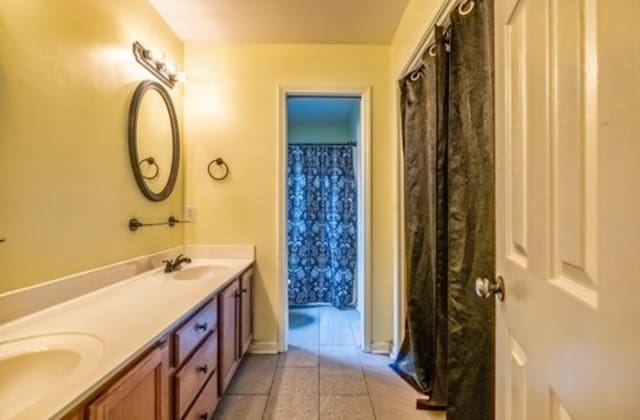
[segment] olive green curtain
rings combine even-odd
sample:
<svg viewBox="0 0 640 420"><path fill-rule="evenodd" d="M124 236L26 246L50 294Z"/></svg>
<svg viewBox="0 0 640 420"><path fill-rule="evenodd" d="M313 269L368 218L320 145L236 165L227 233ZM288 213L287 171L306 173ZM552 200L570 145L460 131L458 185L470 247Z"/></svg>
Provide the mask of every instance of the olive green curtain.
<svg viewBox="0 0 640 420"><path fill-rule="evenodd" d="M447 248L447 198L446 194L447 182L446 158L447 140L447 111L446 102L448 70L448 60L442 28L436 28L436 45L424 54L422 67L405 78L401 83L403 132L405 167L405 218L407 298L407 321L404 341L398 356L392 367L416 389L430 396L430 404L435 408L446 407L447 307L447 290L446 286L447 264L446 254Z"/></svg>
<svg viewBox="0 0 640 420"><path fill-rule="evenodd" d="M447 50L439 27L435 30L436 46L425 54L422 68L402 80L402 116L405 166L405 234L407 293L407 325L404 343L392 367L415 388L429 397L427 408L436 409L446 408L448 420L481 420L494 418L494 301L477 298L474 291L475 278L494 276L495 270L493 44L493 0L474 0L472 12L462 15L456 7L451 15L451 26L447 32Z"/></svg>
<svg viewBox="0 0 640 420"><path fill-rule="evenodd" d="M449 282L448 399L448 420L488 420L494 418L494 357L495 301L477 298L474 289L475 278L493 277L495 273L495 204L494 149L494 75L493 0L474 0L474 8L467 16L454 12L451 17L449 91L449 188L448 192L449 210L449 245L448 278Z"/></svg>

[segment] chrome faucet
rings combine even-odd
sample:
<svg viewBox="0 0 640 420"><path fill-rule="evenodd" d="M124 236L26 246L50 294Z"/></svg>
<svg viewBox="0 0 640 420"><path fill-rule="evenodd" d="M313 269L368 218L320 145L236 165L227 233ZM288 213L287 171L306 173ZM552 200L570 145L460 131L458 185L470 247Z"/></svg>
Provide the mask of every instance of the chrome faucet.
<svg viewBox="0 0 640 420"><path fill-rule="evenodd" d="M185 257L181 254L173 261L171 260L164 260L162 261L165 265L164 273L170 273L181 270L183 262L188 264L192 262L191 258Z"/></svg>

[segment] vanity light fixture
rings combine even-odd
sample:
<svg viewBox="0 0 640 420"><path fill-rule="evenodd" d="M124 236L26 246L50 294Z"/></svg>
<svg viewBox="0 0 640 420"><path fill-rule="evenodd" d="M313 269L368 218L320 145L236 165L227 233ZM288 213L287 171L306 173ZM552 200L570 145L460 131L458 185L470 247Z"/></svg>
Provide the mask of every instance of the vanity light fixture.
<svg viewBox="0 0 640 420"><path fill-rule="evenodd" d="M165 54L161 51L156 49L147 49L138 42L137 41L133 43L133 52L137 62L144 67L154 75L162 82L171 88L173 88L177 82L182 82L187 78L183 72L178 72L175 64L170 61L166 60Z"/></svg>

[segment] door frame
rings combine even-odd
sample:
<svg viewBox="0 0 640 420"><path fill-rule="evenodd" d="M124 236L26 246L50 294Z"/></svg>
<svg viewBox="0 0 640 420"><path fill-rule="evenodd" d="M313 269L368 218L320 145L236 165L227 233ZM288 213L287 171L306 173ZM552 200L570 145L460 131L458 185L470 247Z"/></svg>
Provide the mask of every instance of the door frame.
<svg viewBox="0 0 640 420"><path fill-rule="evenodd" d="M361 341L362 351L371 352L371 87L351 86L332 88L323 88L300 86L278 86L278 113L277 182L278 207L276 224L277 236L277 261L278 297L279 307L276 311L278 330L278 352L288 351L288 282L287 276L288 258L287 235L287 178L286 174L287 162L287 98L296 96L339 97L360 97L360 119L361 127L358 148L360 160L358 194L358 237L358 267L357 271L358 283L363 284L361 323Z"/></svg>
<svg viewBox="0 0 640 420"><path fill-rule="evenodd" d="M395 221L394 250L396 262L394 275L393 318L393 340L391 353L393 358L397 355L404 339L407 307L406 296L406 270L404 225L405 221L404 182L404 165L403 136L400 82L421 64L423 55L427 49L434 41L434 29L436 25L446 26L451 12L459 5L459 0L438 0L438 8L416 40L404 63L395 76L396 83L394 92L395 100L394 108L395 116L395 127L397 142L395 146L396 181L395 198L398 208Z"/></svg>

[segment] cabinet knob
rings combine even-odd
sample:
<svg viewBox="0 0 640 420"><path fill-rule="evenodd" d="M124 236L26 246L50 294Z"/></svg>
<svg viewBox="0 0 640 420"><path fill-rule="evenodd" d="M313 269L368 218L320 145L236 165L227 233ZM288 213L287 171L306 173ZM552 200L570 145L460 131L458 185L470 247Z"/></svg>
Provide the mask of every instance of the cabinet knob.
<svg viewBox="0 0 640 420"><path fill-rule="evenodd" d="M195 330L198 331L206 331L208 326L206 322L204 323L196 323L195 326Z"/></svg>
<svg viewBox="0 0 640 420"><path fill-rule="evenodd" d="M202 366L198 366L197 369L199 372L206 373L208 372L208 366L206 365L200 365Z"/></svg>
<svg viewBox="0 0 640 420"><path fill-rule="evenodd" d="M247 288L243 288L241 292L243 294L247 293L248 291L248 289Z"/></svg>

